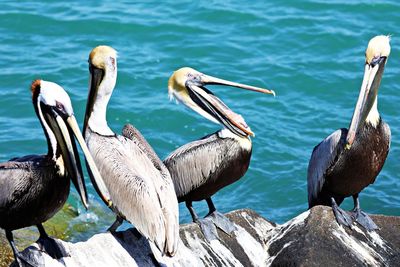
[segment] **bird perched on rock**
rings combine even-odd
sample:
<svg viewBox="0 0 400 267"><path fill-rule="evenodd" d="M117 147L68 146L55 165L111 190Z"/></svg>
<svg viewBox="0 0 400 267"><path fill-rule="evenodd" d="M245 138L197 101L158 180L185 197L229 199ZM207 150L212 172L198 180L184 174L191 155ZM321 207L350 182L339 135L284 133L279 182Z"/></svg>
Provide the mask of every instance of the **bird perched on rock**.
<svg viewBox="0 0 400 267"><path fill-rule="evenodd" d="M103 181L94 181L95 188L103 200L116 214L117 218L114 224L108 229L114 233L124 219L133 224L140 233L150 241L150 245L154 244L161 253L171 257L177 252L179 239L179 225L178 204L170 174L162 162L138 130L131 125L125 125L121 135L115 134L109 127L106 120L107 105L115 86L117 77L117 55L115 50L108 46L98 46L92 50L89 57L90 85L83 130L86 143L102 175Z"/></svg>
<svg viewBox="0 0 400 267"><path fill-rule="evenodd" d="M191 68L186 67L175 71L169 80L168 87L170 97L175 98L204 117L223 126L221 130L197 140L184 145L171 153L164 161L172 177L179 202L185 201L193 220L199 224L205 236L209 240L216 239L217 233L214 224L227 233L233 232L236 228L227 218L217 211L211 199L214 194L222 188L235 182L245 174L249 166L252 150L252 143L250 137L254 135L242 116L234 112L209 90L204 86L209 85L225 85L274 95L274 91L232 82L203 74ZM192 205L192 201L207 200L209 211L205 219L199 219Z"/></svg>
<svg viewBox="0 0 400 267"><path fill-rule="evenodd" d="M386 63L390 53L390 37L381 35L371 39L367 47L363 79L359 95L350 125L348 129L343 128L334 132L315 147L312 153L308 168L308 200L310 208L316 205L327 205L331 206L338 222L343 225L351 227L354 220L368 230L373 230L378 228L369 216L361 210L359 200L359 193L366 187L374 182L384 164L389 151L391 135L389 125L382 120L377 107L377 96ZM350 196L354 199L354 209L349 213L338 207L344 199Z"/></svg>
<svg viewBox="0 0 400 267"><path fill-rule="evenodd" d="M78 192L85 207L88 207L86 190L78 153L73 135L76 137L87 159L89 168L97 180L99 174L84 141L75 118L70 98L63 88L54 83L37 79L31 86L33 106L40 122L47 140L48 152L44 155L30 155L18 158L14 158L7 162L0 163L0 227L4 229L13 251L15 259L19 265L24 265L38 266L34 259L24 257L17 249L14 243L12 231L21 228L36 225L40 233L39 246L54 258L60 258L66 253L56 242L47 235L42 224L60 210L66 201L70 190L70 180L72 180Z"/></svg>

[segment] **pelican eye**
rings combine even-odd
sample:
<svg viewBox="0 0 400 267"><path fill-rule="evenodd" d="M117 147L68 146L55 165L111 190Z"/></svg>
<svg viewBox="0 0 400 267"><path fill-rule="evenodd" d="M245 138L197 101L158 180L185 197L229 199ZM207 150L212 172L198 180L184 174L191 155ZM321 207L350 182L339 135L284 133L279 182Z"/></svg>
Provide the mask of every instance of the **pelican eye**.
<svg viewBox="0 0 400 267"><path fill-rule="evenodd" d="M201 85L201 79L200 75L196 74L190 74L189 73L188 78L192 83L197 85Z"/></svg>
<svg viewBox="0 0 400 267"><path fill-rule="evenodd" d="M56 101L56 108L60 111L64 111L65 109L64 105L60 102L58 101Z"/></svg>
<svg viewBox="0 0 400 267"><path fill-rule="evenodd" d="M378 56L373 57L373 58L370 63L371 67L375 67L377 64L381 63L384 58L385 57L381 57L380 55Z"/></svg>

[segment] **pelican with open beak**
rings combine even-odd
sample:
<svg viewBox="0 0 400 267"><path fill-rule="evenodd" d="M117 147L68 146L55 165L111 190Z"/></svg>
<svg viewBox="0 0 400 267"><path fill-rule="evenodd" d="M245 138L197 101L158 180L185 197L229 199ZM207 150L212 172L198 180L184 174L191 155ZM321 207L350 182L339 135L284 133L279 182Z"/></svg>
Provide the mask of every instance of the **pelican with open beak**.
<svg viewBox="0 0 400 267"><path fill-rule="evenodd" d="M251 138L254 134L241 115L234 112L209 90L205 86L210 85L221 85L235 87L262 93L275 95L274 91L228 81L203 74L191 68L186 67L175 71L169 80L168 87L170 99L174 98L185 105L211 121L222 125L223 129L182 146L170 154L164 161L171 175L179 202L185 202L191 214L193 221L198 223L207 239L211 240L217 237L215 225L227 233L233 232L236 228L227 218L217 211L211 199L214 194L222 188L235 182L245 174L249 166L252 150ZM205 219L199 219L192 205L192 201L207 200L209 211Z"/></svg>
<svg viewBox="0 0 400 267"><path fill-rule="evenodd" d="M63 249L58 246L56 242L47 235L42 224L60 210L66 201L69 194L71 179L80 196L83 204L87 209L88 203L86 189L77 147L73 136L75 136L84 152L86 159L91 162L89 169L98 176L98 172L84 142L74 115L70 99L62 87L54 83L37 79L31 84L32 98L34 108L44 131L49 149L46 155L30 155L18 158L14 158L7 162L0 163L0 227L4 229L11 246L16 260L18 264L37 266L31 259L24 258L18 251L14 243L12 232L14 230L33 225L37 226L40 233L39 244L51 257L58 258L63 256Z"/></svg>
<svg viewBox="0 0 400 267"><path fill-rule="evenodd" d="M310 208L316 205L325 205L332 206L336 219L341 224L350 227L355 220L367 230L374 230L378 228L366 213L361 212L358 195L363 189L374 182L384 164L389 151L391 135L389 125L382 120L377 108L377 96L386 63L390 53L390 37L381 35L371 39L366 50L366 60L364 68L364 76L356 105L350 125L348 129L343 128L334 132L314 148L308 167L308 196ZM354 209L350 214L338 207L344 199L350 196L354 199Z"/></svg>

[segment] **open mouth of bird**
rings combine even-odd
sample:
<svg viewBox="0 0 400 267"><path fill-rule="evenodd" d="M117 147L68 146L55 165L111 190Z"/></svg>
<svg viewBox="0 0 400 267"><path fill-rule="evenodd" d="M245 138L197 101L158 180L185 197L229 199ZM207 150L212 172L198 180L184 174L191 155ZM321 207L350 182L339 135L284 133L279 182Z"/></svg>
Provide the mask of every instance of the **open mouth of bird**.
<svg viewBox="0 0 400 267"><path fill-rule="evenodd" d="M241 115L234 112L224 103L217 97L213 93L203 86L189 85L189 94L192 100L203 110L210 115L213 119L222 124L227 128L234 133L242 136L246 136L250 135L254 136L254 134Z"/></svg>

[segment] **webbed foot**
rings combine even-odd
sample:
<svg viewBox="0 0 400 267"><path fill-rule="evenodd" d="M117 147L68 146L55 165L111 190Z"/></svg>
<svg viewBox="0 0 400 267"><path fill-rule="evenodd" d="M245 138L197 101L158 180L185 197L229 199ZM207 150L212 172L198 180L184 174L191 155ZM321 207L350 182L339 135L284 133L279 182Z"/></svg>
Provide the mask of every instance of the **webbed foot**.
<svg viewBox="0 0 400 267"><path fill-rule="evenodd" d="M31 247L31 248L27 254L26 256L24 252L18 252L15 256L15 261L9 266L13 267L15 266L24 267L33 267L44 266L45 262L43 257L40 251L35 247Z"/></svg>
<svg viewBox="0 0 400 267"><path fill-rule="evenodd" d="M206 217L202 219L198 219L194 222L197 223L199 225L202 232L207 241L210 242L219 238L216 227L211 217Z"/></svg>
<svg viewBox="0 0 400 267"><path fill-rule="evenodd" d="M373 231L379 229L379 228L367 214L361 210L360 205L358 194L355 194L354 196L353 194L354 208L351 213L354 220L359 224L369 231Z"/></svg>
<svg viewBox="0 0 400 267"><path fill-rule="evenodd" d="M192 201L186 201L186 205L190 211L193 221L199 225L202 232L207 241L216 240L214 239L219 239L218 233L217 231L217 227L224 232L229 235L237 229L235 225L225 216L216 210L211 198L206 199L209 209L209 213L203 219L199 219L197 215L192 206Z"/></svg>
<svg viewBox="0 0 400 267"><path fill-rule="evenodd" d="M214 211L205 218L212 218L213 223L220 229L227 234L230 235L237 229L234 223L229 220L226 216L221 213L217 211Z"/></svg>
<svg viewBox="0 0 400 267"><path fill-rule="evenodd" d="M70 256L62 244L58 242L54 239L50 237L42 237L37 240L37 243L39 246L40 251L42 251L46 253L50 256L55 259L59 259L64 257L68 257Z"/></svg>
<svg viewBox="0 0 400 267"><path fill-rule="evenodd" d="M379 228L367 214L360 209L357 209L357 208L353 210L352 215L352 216L358 224L359 224L367 230L369 231L373 231L379 229Z"/></svg>
<svg viewBox="0 0 400 267"><path fill-rule="evenodd" d="M12 231L6 229L5 231L6 233L6 237L9 242L13 252L15 260L11 265L12 266L17 266L24 267L26 266L31 267L44 266L44 261L42 256L39 251L36 247L31 247L33 248L29 250L29 253L19 252L14 242Z"/></svg>
<svg viewBox="0 0 400 267"><path fill-rule="evenodd" d="M331 198L332 204L332 209L334 213L336 220L340 225L343 225L349 227L351 230L352 228L352 224L354 220L350 214L350 212L348 212L340 208L337 204L333 197Z"/></svg>

